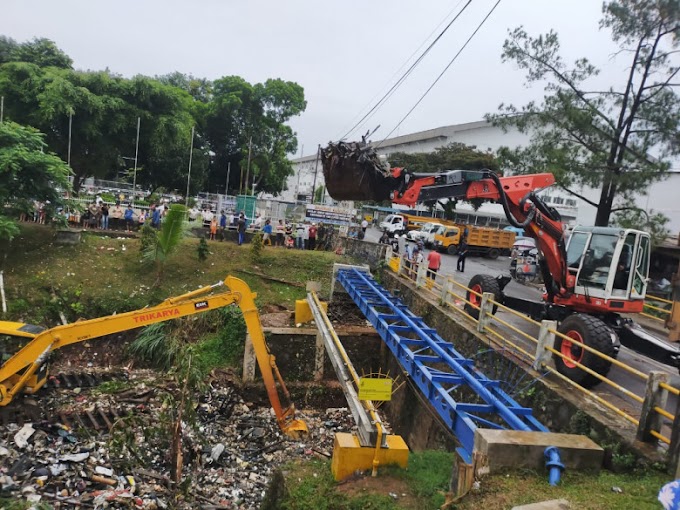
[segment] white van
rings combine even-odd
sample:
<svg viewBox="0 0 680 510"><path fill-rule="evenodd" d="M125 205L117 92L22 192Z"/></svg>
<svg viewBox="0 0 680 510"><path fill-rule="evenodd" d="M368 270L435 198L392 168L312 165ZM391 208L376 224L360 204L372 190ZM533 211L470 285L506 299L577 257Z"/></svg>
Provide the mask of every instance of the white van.
<svg viewBox="0 0 680 510"><path fill-rule="evenodd" d="M405 218L401 215L395 214L389 214L381 223L380 221L379 227L381 231L386 231L390 234L399 233L406 233L406 222Z"/></svg>

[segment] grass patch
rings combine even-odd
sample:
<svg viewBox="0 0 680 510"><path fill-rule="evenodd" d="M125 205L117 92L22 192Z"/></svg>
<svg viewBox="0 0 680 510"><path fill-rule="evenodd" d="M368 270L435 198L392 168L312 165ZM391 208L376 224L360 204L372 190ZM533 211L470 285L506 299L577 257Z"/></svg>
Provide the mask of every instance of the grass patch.
<svg viewBox="0 0 680 510"><path fill-rule="evenodd" d="M482 479L480 493L468 495L461 503L452 507L461 510L469 510L481 508L488 510L504 509L519 505L551 499L563 498L569 501L573 508L588 510L653 510L660 508L657 498L660 488L671 480L668 475L651 471L637 474L615 474L604 470L599 476L566 470L559 487L550 487L547 483L547 475L530 472L516 472ZM613 492L612 487L619 487L623 492Z"/></svg>
<svg viewBox="0 0 680 510"><path fill-rule="evenodd" d="M388 510L395 508L393 499L388 496L377 494L364 494L354 497L345 495L336 490L336 483L331 474L329 461L314 460L303 463L295 463L288 466L291 470L287 479L287 485L288 493L284 501L280 502L280 509L285 510Z"/></svg>
<svg viewBox="0 0 680 510"><path fill-rule="evenodd" d="M375 479L368 476L337 483L333 480L330 470L330 462L315 460L293 463L285 467L287 492L277 508L288 510L342 510L362 508L420 510L440 508L445 501L454 460L453 454L441 451L426 451L410 453L408 469L382 468ZM620 474L604 471L599 475L581 472L565 471L559 487L548 486L547 474L524 470L483 477L480 490L469 494L461 501L448 507L452 510L505 510L515 506L562 498L568 500L574 508L589 510L651 510L661 508L656 498L660 488L671 479L668 475L651 470L632 474ZM621 493L612 491L613 486L621 489ZM390 493L395 494L397 498L390 497Z"/></svg>
<svg viewBox="0 0 680 510"><path fill-rule="evenodd" d="M113 394L118 393L131 388L135 386L135 384L129 381L117 381L106 381L100 384L95 388L93 389L93 393L106 394Z"/></svg>
<svg viewBox="0 0 680 510"><path fill-rule="evenodd" d="M70 322L83 318L90 318L137 309L224 279L229 274L245 280L258 297L257 306L275 304L293 308L295 300L305 298L305 289L273 282L256 276L239 273L241 268L299 284L312 280L321 281L325 292L329 292L333 263L348 260L329 252L313 252L266 247L259 262L253 263L250 256L250 246L226 242L208 242L210 257L201 263L196 255L199 239L185 237L177 254L167 262L160 286L153 288L157 276L153 269L141 263L141 239L119 239L102 237L95 234L84 234L82 243L74 246L53 244L54 232L51 228L31 223L21 224L21 233L11 244L1 249L9 255L4 261L5 283L9 309L6 319L48 326L59 324L59 311L63 312Z"/></svg>
<svg viewBox="0 0 680 510"><path fill-rule="evenodd" d="M423 508L438 508L445 503L445 494L448 490L455 455L445 451L423 451L421 452L412 452L409 456L408 468L406 471L395 468L391 468L392 475L400 477L406 481L416 497L424 504Z"/></svg>

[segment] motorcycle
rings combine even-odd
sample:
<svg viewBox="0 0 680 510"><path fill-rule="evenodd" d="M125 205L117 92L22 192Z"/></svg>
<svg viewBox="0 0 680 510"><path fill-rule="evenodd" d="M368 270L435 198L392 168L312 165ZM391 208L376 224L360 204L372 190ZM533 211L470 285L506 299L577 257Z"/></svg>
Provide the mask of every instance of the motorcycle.
<svg viewBox="0 0 680 510"><path fill-rule="evenodd" d="M535 281L538 276L538 251L535 249L517 250L511 260L510 265L510 271L511 277L520 283L530 283Z"/></svg>

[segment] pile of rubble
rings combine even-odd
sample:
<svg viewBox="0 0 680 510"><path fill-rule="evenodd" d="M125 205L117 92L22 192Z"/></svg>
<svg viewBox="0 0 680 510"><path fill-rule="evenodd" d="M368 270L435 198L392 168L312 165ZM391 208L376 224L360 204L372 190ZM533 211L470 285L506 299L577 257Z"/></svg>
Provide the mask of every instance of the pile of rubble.
<svg viewBox="0 0 680 510"><path fill-rule="evenodd" d="M54 419L24 424L10 423L0 429L0 499L21 500L36 504L45 502L54 508L116 508L257 509L264 497L270 476L276 468L297 458L330 457L335 431L352 431L354 425L350 414L346 408L307 412L304 417L311 433L304 440L294 441L282 435L272 410L247 403L234 385L224 381L214 381L206 392L196 398L190 415L184 415L182 441L182 480L178 483L171 480L173 426L176 407L171 386L132 380L123 391L107 394L81 388L52 390L36 397ZM80 426L68 427L59 417L90 413L108 406L117 408L111 426L97 430Z"/></svg>

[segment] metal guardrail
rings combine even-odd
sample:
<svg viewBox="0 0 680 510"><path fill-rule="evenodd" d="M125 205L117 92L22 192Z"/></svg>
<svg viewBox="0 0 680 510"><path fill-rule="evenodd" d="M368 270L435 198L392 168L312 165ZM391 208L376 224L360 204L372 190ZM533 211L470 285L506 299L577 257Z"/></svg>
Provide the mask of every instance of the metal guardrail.
<svg viewBox="0 0 680 510"><path fill-rule="evenodd" d="M664 418L672 422L673 436L680 443L680 422L673 413L666 409L669 393L680 397L680 389L668 384L668 373L653 371L647 374L559 332L555 321L536 321L494 300L491 293L479 294L456 280L450 275L430 272L425 263L416 268L411 264L403 264L402 258L391 254L388 249L387 266L394 272L414 282L418 288L436 297L441 305L452 309L476 325L477 332L489 334L500 346L509 347L524 358L524 362L536 369L545 370L623 418L637 427L637 438L642 441L666 443L671 451L680 452L680 444L672 444L671 439L661 432ZM619 384L572 359L570 363L601 381L616 393L626 397L641 405L642 410L639 418L622 408L573 381L558 371L550 362L554 355L563 359L567 357L553 347L556 337L563 338L623 370L633 377L645 382L645 393L641 395ZM538 337L526 332L493 313L494 308L510 314L539 329ZM526 340L534 347L533 352L510 338L509 331ZM479 320L465 311L464 303L479 311ZM478 305L467 299L466 295L475 295L480 298ZM673 302L660 298L651 298L666 304Z"/></svg>
<svg viewBox="0 0 680 510"><path fill-rule="evenodd" d="M664 326L671 314L672 301L667 299L648 295L645 300L644 308L652 313L641 312L641 315L658 322L664 323ZM655 311L658 315L652 315Z"/></svg>

